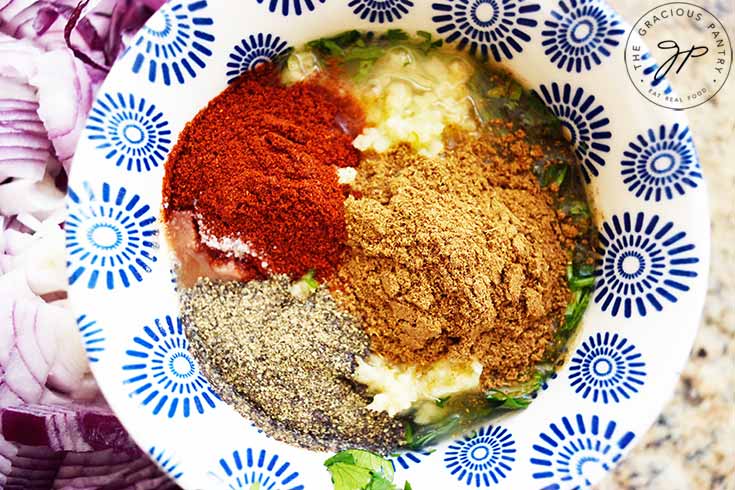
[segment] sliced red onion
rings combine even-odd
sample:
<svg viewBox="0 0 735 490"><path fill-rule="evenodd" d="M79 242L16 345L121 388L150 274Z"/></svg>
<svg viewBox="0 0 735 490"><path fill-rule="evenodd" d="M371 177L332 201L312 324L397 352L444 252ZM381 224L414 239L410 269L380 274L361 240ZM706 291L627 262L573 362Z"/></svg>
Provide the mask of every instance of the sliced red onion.
<svg viewBox="0 0 735 490"><path fill-rule="evenodd" d="M68 50L60 49L40 54L36 75L29 80L38 90L39 109L38 113L45 126L58 158L68 171L78 138L91 106L93 96L90 78L81 62L75 59Z"/></svg>
<svg viewBox="0 0 735 490"><path fill-rule="evenodd" d="M4 384L0 386L0 406L13 406L18 405L24 403L24 400L7 386Z"/></svg>
<svg viewBox="0 0 735 490"><path fill-rule="evenodd" d="M39 380L34 378L33 374L27 364L21 357L16 349L10 355L5 370L3 384L8 387L10 391L16 395L24 402L34 402L40 400L43 392L43 386Z"/></svg>
<svg viewBox="0 0 735 490"><path fill-rule="evenodd" d="M56 188L54 180L49 176L42 180L37 182L27 179L17 179L5 184L0 185L0 213L7 215L16 215L29 212L39 219L44 219L63 205L64 194Z"/></svg>
<svg viewBox="0 0 735 490"><path fill-rule="evenodd" d="M34 111L33 112L37 111L38 105L35 101L23 100L8 97L8 94L0 93L0 106L5 110Z"/></svg>
<svg viewBox="0 0 735 490"><path fill-rule="evenodd" d="M68 310L55 305L48 304L36 298L30 299L0 300L0 365L4 371L0 384L6 399L11 400L17 398L27 403L46 402L68 403L72 397L83 395L85 399L94 399L98 396L91 388L88 381L83 386L83 381L88 379L88 367L81 340L72 315Z"/></svg>
<svg viewBox="0 0 735 490"><path fill-rule="evenodd" d="M13 269L0 276L0 300L4 298L37 298L28 285L24 271L19 269ZM0 330L0 338L2 338L2 332L9 328L6 324L2 324ZM0 309L2 309L2 301L0 301ZM0 351L0 359L3 353ZM2 313L0 313L0 318L2 318Z"/></svg>
<svg viewBox="0 0 735 490"><path fill-rule="evenodd" d="M38 114L37 96L36 89L28 84L28 79L36 73L36 64L41 52L26 41L20 41L4 36L0 36L0 92L3 97L0 101L0 182L9 178L24 178L37 181L43 177L46 163L51 157L51 145L45 128Z"/></svg>
<svg viewBox="0 0 735 490"><path fill-rule="evenodd" d="M19 255L23 253L23 251L29 247L33 240L33 236L29 234L20 232L13 229L9 229L4 232L5 244L5 252L11 255Z"/></svg>
<svg viewBox="0 0 735 490"><path fill-rule="evenodd" d="M90 372L74 320L66 307L63 243L63 191L67 181L61 165L68 171L73 152L96 89L104 78L104 72L82 65L68 50L64 32L68 19L75 13L78 0L0 0L0 422L0 433L46 433L43 447L0 439L0 489L77 489L135 490L176 488L135 446L109 410L72 407L73 400L86 400L90 406L102 400ZM164 0L93 0L87 4L68 41L93 62L110 65L122 48L122 39L140 26ZM63 408L24 404L28 402L51 403L68 406ZM4 407L15 406L6 418Z"/></svg>
<svg viewBox="0 0 735 490"><path fill-rule="evenodd" d="M0 480L4 488L75 489L135 490L176 488L174 484L139 450L125 432L119 422L108 409L93 409L75 406L63 408L39 405L23 405L0 410Z"/></svg>

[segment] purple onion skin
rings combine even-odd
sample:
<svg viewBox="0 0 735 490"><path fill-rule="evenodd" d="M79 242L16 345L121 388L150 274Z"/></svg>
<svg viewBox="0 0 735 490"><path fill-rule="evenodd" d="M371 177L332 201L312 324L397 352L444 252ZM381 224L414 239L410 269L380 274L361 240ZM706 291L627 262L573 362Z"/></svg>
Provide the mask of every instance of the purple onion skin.
<svg viewBox="0 0 735 490"><path fill-rule="evenodd" d="M77 406L58 407L54 406L25 404L19 406L0 409L0 458L9 462L9 470L0 472L0 488L32 490L78 489L121 490L165 490L178 488L134 443L112 412L106 409ZM57 429L54 421L59 418L65 419L67 432L80 434L84 447L90 447L91 451L54 450L49 446L54 445L58 450L58 434L48 433ZM61 449L77 447L63 445Z"/></svg>
<svg viewBox="0 0 735 490"><path fill-rule="evenodd" d="M2 412L1 420L2 422L2 435L6 441L32 446L48 446L50 443L46 426L46 417L41 416L25 412L9 409Z"/></svg>

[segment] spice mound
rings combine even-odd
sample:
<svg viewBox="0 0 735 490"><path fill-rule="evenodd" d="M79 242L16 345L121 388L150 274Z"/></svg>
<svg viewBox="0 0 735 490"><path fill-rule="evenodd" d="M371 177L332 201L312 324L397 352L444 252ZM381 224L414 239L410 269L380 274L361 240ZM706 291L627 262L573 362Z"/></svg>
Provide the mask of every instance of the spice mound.
<svg viewBox="0 0 735 490"><path fill-rule="evenodd" d="M345 239L344 198L335 167L354 167L359 161L359 151L352 146L352 140L362 129L362 114L351 98L326 82L306 81L286 87L280 83L278 71L272 65L263 65L238 79L187 124L167 161L164 185L164 221L192 219L191 225L183 224L174 230L195 229L202 246L189 248L194 252L207 252L212 259L236 259L240 278L244 280L285 272L297 278L312 268L325 275L334 269L342 254ZM182 242L181 235L172 237L171 242Z"/></svg>
<svg viewBox="0 0 735 490"><path fill-rule="evenodd" d="M350 379L358 356L366 356L369 350L368 338L356 320L346 312L340 311L326 288L320 287L304 300L294 297L289 277L280 275L264 281L216 283L208 279L200 279L195 286L183 293L181 303L182 319L191 328L187 331L195 357L202 359L209 378L225 401L280 439L321 449L341 449L355 445L385 453L398 446L402 436L402 423L386 414L369 410L370 397Z"/></svg>
<svg viewBox="0 0 735 490"><path fill-rule="evenodd" d="M168 241L176 256L181 313L194 355L221 398L273 438L310 449L333 450L357 447L388 454L401 447L417 451L445 437L457 436L500 412L525 408L561 362L588 303L593 285L591 218L578 171L571 165L574 157L559 122L536 95L524 89L508 75L455 50L445 48L426 31L413 36L393 28L383 33L346 32L328 39L316 39L270 64L265 64L240 76L185 127L165 166L163 217Z"/></svg>
<svg viewBox="0 0 735 490"><path fill-rule="evenodd" d="M444 357L459 359L477 359L483 364L482 381L485 387L522 380L543 357L570 297L563 273L568 259L560 239L562 235L551 199L535 182L524 179L533 161L532 150L521 133L482 142L462 141L446 154L435 158L418 155L405 145L385 154L372 154L363 161L354 187L362 194L360 198L351 197L345 202L349 255L338 274L343 286L343 303L363 321L375 352L397 363L427 365ZM492 158L498 160L506 177L516 172L515 187L494 182Z"/></svg>

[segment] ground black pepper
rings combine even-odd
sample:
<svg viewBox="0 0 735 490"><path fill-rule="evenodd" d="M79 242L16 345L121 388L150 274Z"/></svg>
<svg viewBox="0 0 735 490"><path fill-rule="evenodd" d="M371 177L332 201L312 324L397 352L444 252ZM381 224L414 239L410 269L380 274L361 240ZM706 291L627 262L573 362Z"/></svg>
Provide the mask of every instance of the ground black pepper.
<svg viewBox="0 0 735 490"><path fill-rule="evenodd" d="M295 298L290 290L291 284L288 276L280 275L266 281L234 282L216 282L201 278L193 288L183 291L181 297L182 316L195 355L222 398L275 438L312 449L337 450L356 446L387 453L398 445L403 435L402 421L368 409L371 398L351 379L357 355L364 356L368 354L368 338L354 318L339 309L326 288L319 288L306 299Z"/></svg>

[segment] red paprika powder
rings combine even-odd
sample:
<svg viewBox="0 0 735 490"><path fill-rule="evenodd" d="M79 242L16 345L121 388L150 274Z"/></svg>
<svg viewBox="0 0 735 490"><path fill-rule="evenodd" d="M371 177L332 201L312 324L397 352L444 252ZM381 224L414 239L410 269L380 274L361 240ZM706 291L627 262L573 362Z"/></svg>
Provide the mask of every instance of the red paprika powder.
<svg viewBox="0 0 735 490"><path fill-rule="evenodd" d="M200 237L207 243L223 239L236 240L247 252L237 255L247 269L261 274L286 273L296 278L314 268L322 278L333 271L342 257L346 235L343 203L345 194L339 184L335 167L356 166L361 155L352 145L353 138L362 131L364 116L356 102L325 81L307 81L285 86L280 83L278 71L272 65L263 65L240 77L207 105L184 129L166 164L163 190L164 220L169 222L176 212L191 212ZM222 253L214 251L211 258L222 261Z"/></svg>

